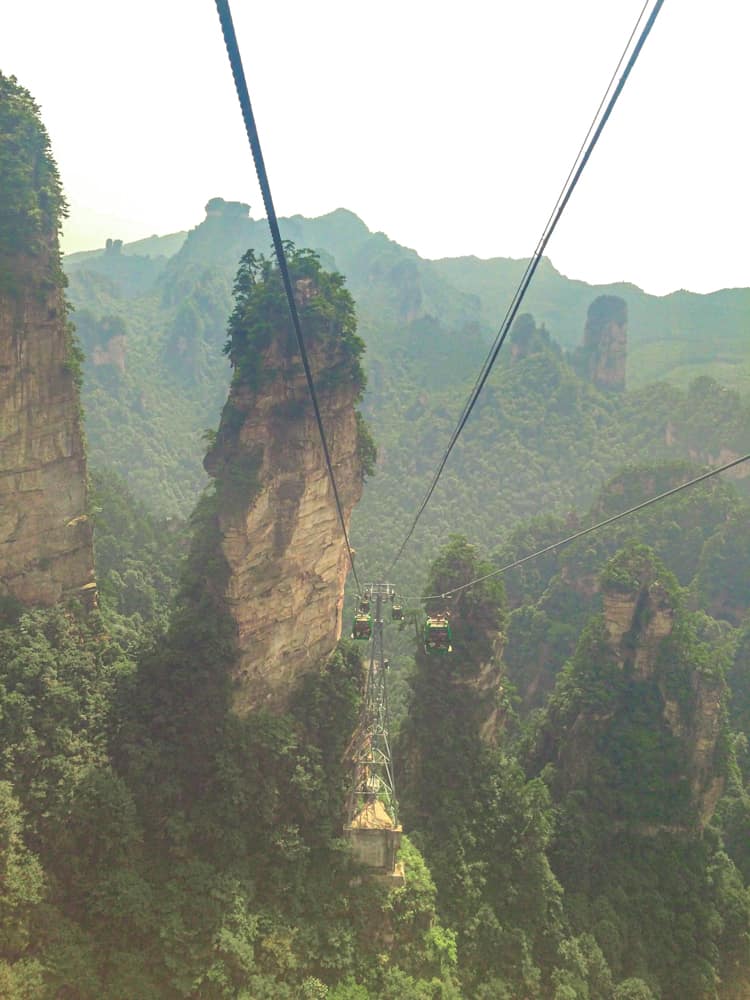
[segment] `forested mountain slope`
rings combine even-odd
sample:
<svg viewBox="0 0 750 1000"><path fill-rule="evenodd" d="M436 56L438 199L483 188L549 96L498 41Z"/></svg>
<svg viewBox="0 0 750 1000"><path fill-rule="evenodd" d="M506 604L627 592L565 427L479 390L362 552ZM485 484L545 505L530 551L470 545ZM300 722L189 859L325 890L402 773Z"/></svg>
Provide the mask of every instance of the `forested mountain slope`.
<svg viewBox="0 0 750 1000"><path fill-rule="evenodd" d="M554 680L543 707L521 724L515 712L514 684L503 668L504 645L516 642L508 617L501 579L490 578L451 599L454 653L436 657L417 649L405 720L398 741L404 821L428 861L447 922L456 930L463 989L474 999L537 997L553 1000L698 1000L743 997L748 988L746 930L750 916L750 897L745 886L749 805L734 749L746 746L736 727L744 716L727 717L728 677L736 684L744 713L747 699L738 679L747 663L747 643L733 630L687 608L674 576L646 545L628 545L609 559L599 554L588 565L600 602L571 620L571 655ZM454 538L439 554L430 571L426 591L438 594L491 571L491 565L463 539ZM655 533L663 545L669 530Z"/></svg>
<svg viewBox="0 0 750 1000"><path fill-rule="evenodd" d="M92 531L88 517L87 476L80 403L81 355L72 334L65 297L58 236L64 195L48 137L30 93L0 72L0 568L0 604L55 604L65 596L94 600Z"/></svg>
<svg viewBox="0 0 750 1000"><path fill-rule="evenodd" d="M508 345L451 460L419 530L402 581L407 587L419 578L437 542L458 526L485 545L496 545L519 520L543 511L559 512L589 502L602 482L633 459L689 457L701 464L747 448L747 406L740 397L704 380L691 389L645 385L667 370L654 354L662 340L681 352L700 340L703 356L695 372L714 372L716 360L731 355L736 372L742 368L746 338L745 290L658 299L630 286L618 289L629 315L627 379L637 389L620 394L603 391L576 370L574 346L582 341L587 309L602 290L563 278L545 260L526 302L538 330L551 333L515 360ZM204 222L190 232L174 256L142 257L114 243L98 255L74 255L67 264L76 323L87 357L84 401L92 460L112 466L156 511L187 514L205 480L200 465L202 431L215 426L231 373L222 352L236 264L247 247L267 248L266 222L248 218L247 206L212 199ZM365 367L369 382L363 405L381 449L378 468L354 517L353 536L368 574L382 573L429 482L523 265L517 261L427 261L368 228L350 212L340 210L318 219L283 219L283 236L320 251L322 261L340 268L356 301L360 331L367 344Z"/></svg>
<svg viewBox="0 0 750 1000"><path fill-rule="evenodd" d="M629 381L635 387L661 378L685 387L697 375L707 374L727 386L746 393L750 387L750 359L747 340L750 311L750 289L727 289L703 295L682 290L663 296L653 296L626 282L597 286L563 276L546 260L536 273L525 306L551 329L561 344L568 348L578 343L587 305L596 295L616 295L627 301L630 320ZM478 296L482 304L481 319L491 326L498 326L526 264L497 259L456 258L433 262L436 272L460 290Z"/></svg>
<svg viewBox="0 0 750 1000"><path fill-rule="evenodd" d="M522 713L544 704L560 670L574 651L582 626L591 615L602 610L602 592L598 577L605 563L623 547L637 543L648 544L676 578L690 607L704 609L723 624L713 633L717 645L744 621L750 609L750 579L747 572L750 556L750 506L729 482L712 479L505 574L509 603L512 609L507 624L504 657L508 676L518 691ZM493 562L501 567L639 502L644 495L660 494L690 478L690 466L685 463L631 467L607 482L588 512L562 518L550 516L534 518L517 528L493 556Z"/></svg>
<svg viewBox="0 0 750 1000"><path fill-rule="evenodd" d="M151 238L134 254L118 242L69 262L78 329L86 351L88 426L96 461L86 516L94 521L99 607L63 594L47 609L32 595L0 603L0 997L18 1000L745 1000L750 990L750 817L748 567L750 541L745 479L722 477L507 577L489 575L498 564L686 478L699 465L747 449L748 402L704 375L685 389L664 383L624 390L625 299L609 295L583 304L577 340L559 346L551 313L523 314L399 574L413 588L405 621L387 624L387 649L400 649L399 689L396 780L405 832L403 885L371 876L342 839L347 795L364 762L351 763L352 732L362 733L363 646L334 641L346 570L335 522L276 267L246 246L266 247L265 226L248 219L245 206L212 200L204 223L185 237ZM332 261L347 272L370 346L368 407L381 443L380 467L359 512L357 561L380 573L436 461L486 349L492 303L342 211L318 220L287 219L287 235L323 251L291 250L294 286L310 337L312 358L347 512L374 457L365 426L353 409L363 382L352 302ZM0 208L25 225L30 258L41 206L55 232L64 206L55 174L32 169L43 133L30 97L0 75L12 102L1 106ZM453 652L431 655L418 638L424 612L451 612ZM283 698L238 700L250 668L284 684ZM452 598L416 599L423 568L429 596L484 577ZM213 483L196 504L206 443ZM70 384L76 355L68 335L69 354L55 363ZM5 275L12 296L28 275L22 259L20 272ZM2 114L22 99L22 128ZM9 394L9 413L23 412L25 393ZM478 546L447 533L458 526L483 543Z"/></svg>

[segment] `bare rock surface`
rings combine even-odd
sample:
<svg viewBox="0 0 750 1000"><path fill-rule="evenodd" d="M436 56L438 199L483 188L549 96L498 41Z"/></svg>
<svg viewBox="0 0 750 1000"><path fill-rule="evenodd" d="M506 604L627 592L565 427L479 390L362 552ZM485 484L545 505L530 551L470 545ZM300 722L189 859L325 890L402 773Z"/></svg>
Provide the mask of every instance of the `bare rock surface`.
<svg viewBox="0 0 750 1000"><path fill-rule="evenodd" d="M624 391L626 382L627 342L627 308L623 300L615 296L599 296L589 307L584 333L583 347L587 360L589 378L599 388L609 391Z"/></svg>
<svg viewBox="0 0 750 1000"><path fill-rule="evenodd" d="M282 712L297 681L330 654L341 635L344 588L349 562L319 433L300 359L285 336L274 339L262 358L263 380L257 389L235 379L216 442L205 459L206 470L218 480L218 519L222 550L229 572L224 596L236 626L238 657L234 674L234 710L241 715L259 708ZM363 480L355 408L360 388L351 378L341 377L346 368L336 344L317 342L308 345L314 382L347 527L354 506L361 496ZM298 284L297 292L305 302L315 291Z"/></svg>
<svg viewBox="0 0 750 1000"><path fill-rule="evenodd" d="M43 269L38 281L39 261L28 260L28 279L11 294L0 294L0 591L27 604L51 605L93 583L92 530L87 516L86 467L77 387L69 366L69 348L62 289L45 289Z"/></svg>

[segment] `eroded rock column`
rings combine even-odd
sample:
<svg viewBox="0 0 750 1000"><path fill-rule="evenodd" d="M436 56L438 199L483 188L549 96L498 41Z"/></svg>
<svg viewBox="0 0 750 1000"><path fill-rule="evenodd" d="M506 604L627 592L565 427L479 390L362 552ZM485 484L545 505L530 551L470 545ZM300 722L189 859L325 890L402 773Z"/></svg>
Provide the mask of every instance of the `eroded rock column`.
<svg viewBox="0 0 750 1000"><path fill-rule="evenodd" d="M3 155L0 159L0 596L14 598L28 605L51 605L73 594L91 604L94 592L92 534L87 515L86 465L76 373L79 361L68 325L58 247L58 226L63 206L62 193L46 135L31 96L12 79L0 75L0 103L3 107L2 130Z"/></svg>
<svg viewBox="0 0 750 1000"><path fill-rule="evenodd" d="M235 312L232 359L237 369L216 441L206 458L206 469L216 480L217 512L222 552L229 570L224 595L237 628L238 658L234 675L234 709L240 714L259 708L282 711L297 681L330 654L341 635L344 585L350 564L308 389L294 340L281 310L277 319L252 302L243 318ZM297 280L298 303L310 334L308 352L328 445L348 529L352 509L361 496L363 476L358 421L354 408L361 391L361 374L356 358L362 349L359 341L352 351L341 331L342 317L334 309L329 316L322 278ZM237 331L267 322L262 351L248 356L246 339ZM344 314L353 307L347 293ZM271 284L276 274L267 273L264 280ZM322 312L327 314L323 327L318 321Z"/></svg>

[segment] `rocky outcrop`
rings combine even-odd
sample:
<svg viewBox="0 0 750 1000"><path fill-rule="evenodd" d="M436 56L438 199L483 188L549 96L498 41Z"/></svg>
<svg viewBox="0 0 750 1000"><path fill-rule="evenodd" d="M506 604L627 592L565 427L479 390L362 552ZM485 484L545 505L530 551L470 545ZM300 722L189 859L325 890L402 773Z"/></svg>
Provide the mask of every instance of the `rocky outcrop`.
<svg viewBox="0 0 750 1000"><path fill-rule="evenodd" d="M209 200L205 207L206 217L230 217L249 218L250 204L234 201L227 201L220 197L214 197Z"/></svg>
<svg viewBox="0 0 750 1000"><path fill-rule="evenodd" d="M105 368L109 365L121 375L125 374L127 365L128 339L127 325L121 316L113 315L95 316L88 308L75 311L75 321L76 333L87 357L94 368Z"/></svg>
<svg viewBox="0 0 750 1000"><path fill-rule="evenodd" d="M738 460L747 454L747 428L750 421L750 409L738 391L726 388L710 376L702 375L692 380L685 394L679 394L665 424L663 440L667 447L686 458L696 466L715 468ZM750 462L740 462L722 474L722 478L741 480L750 477Z"/></svg>
<svg viewBox="0 0 750 1000"><path fill-rule="evenodd" d="M56 172L35 105L27 93L0 74L0 100L8 98L12 127L17 127L16 142L8 147L16 163L1 162L15 183L22 166L28 189L0 181L0 219L5 226L0 246L0 595L28 604L52 605L69 595L80 595L90 604L94 594L92 532L87 516L86 468L76 371L80 363L68 325L59 258L55 194L61 203Z"/></svg>
<svg viewBox="0 0 750 1000"><path fill-rule="evenodd" d="M522 314L516 318L511 330L510 337L511 361L517 362L538 353L543 353L551 350L559 354L561 349L553 341L545 326L537 327L534 318L531 314Z"/></svg>
<svg viewBox="0 0 750 1000"><path fill-rule="evenodd" d="M507 720L507 706L502 698L504 690L504 679L500 661L505 637L499 633L496 644L493 659L482 666L473 684L478 700L483 709L478 720L478 733L483 742L492 746L497 745L505 731Z"/></svg>
<svg viewBox="0 0 750 1000"><path fill-rule="evenodd" d="M672 634L676 616L676 600L647 563L642 563L636 586L628 594L608 587L604 593L604 620L613 652L624 669L628 669L639 682L656 684L662 703L662 718L669 732L683 747L684 775L690 783L690 795L698 826L703 827L710 820L724 784L714 764L721 730L722 708L727 688L720 677L678 664L666 668L659 658L662 641Z"/></svg>
<svg viewBox="0 0 750 1000"><path fill-rule="evenodd" d="M605 295L597 297L589 306L584 332L584 339L582 351L587 377L600 389L619 392L624 391L626 383L627 339L627 307L625 301L616 296Z"/></svg>
<svg viewBox="0 0 750 1000"><path fill-rule="evenodd" d="M733 462L742 457L742 453L726 447L718 447L714 453L707 449L687 448L689 459L697 465L715 467ZM750 463L745 462L734 467L721 474L728 478L736 480L741 480L750 477Z"/></svg>
<svg viewBox="0 0 750 1000"><path fill-rule="evenodd" d="M280 325L256 363L260 385L253 387L251 378L235 377L216 440L204 464L217 483L218 519L222 550L229 571L224 596L236 626L238 656L234 673L234 709L239 715L260 707L280 712L300 677L315 668L331 651L341 635L344 584L349 567L346 547L305 376L290 332ZM353 507L361 495L363 478L355 403L361 391L345 348L335 337L313 337L308 342L309 360L347 527ZM304 313L319 293L314 281L297 280L298 303Z"/></svg>
<svg viewBox="0 0 750 1000"><path fill-rule="evenodd" d="M658 580L640 582L640 586L635 592L623 593L610 589L605 591L603 597L605 626L615 655L623 666L627 663L634 676L640 679L649 679L653 674L660 641L672 633L675 611L670 597L664 585ZM637 641L629 641L633 635L637 635Z"/></svg>
<svg viewBox="0 0 750 1000"><path fill-rule="evenodd" d="M586 633L573 661L574 683L580 700L576 708L567 702L566 717L555 716L557 704L553 695L552 724L545 734L547 760L557 760L559 790L565 795L573 790L596 787L606 774L609 786L604 797L601 784L597 796L604 801L616 824L644 835L704 828L710 819L724 785L720 756L726 686L720 673L707 669L691 644L698 641L683 624L675 583L644 547L622 552L610 562L602 578L603 613L600 626Z"/></svg>
<svg viewBox="0 0 750 1000"><path fill-rule="evenodd" d="M108 342L104 345L98 345L94 348L91 359L94 366L99 367L107 365L112 365L120 374L124 374L126 370L127 336L122 335L117 335L110 338Z"/></svg>

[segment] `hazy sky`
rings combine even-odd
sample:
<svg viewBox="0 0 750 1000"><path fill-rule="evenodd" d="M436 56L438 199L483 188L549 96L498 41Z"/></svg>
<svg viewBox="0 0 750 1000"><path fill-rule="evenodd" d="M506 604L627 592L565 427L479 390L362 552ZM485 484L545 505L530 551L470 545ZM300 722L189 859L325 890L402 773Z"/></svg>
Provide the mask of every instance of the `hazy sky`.
<svg viewBox="0 0 750 1000"><path fill-rule="evenodd" d="M323 0L276 3L233 0L233 12L278 213L313 216L343 206L425 257L465 255L526 257L531 254L644 0L466 0L441 3L434 0ZM26 86L40 103L71 207L63 241L67 251L98 246L109 236L127 240L189 228L203 219L203 205L212 196L248 201L256 218L263 212L213 0L25 0L0 7L0 69ZM592 282L630 280L654 293L750 285L748 185L748 46L750 7L746 0L668 0L547 252L559 271Z"/></svg>

